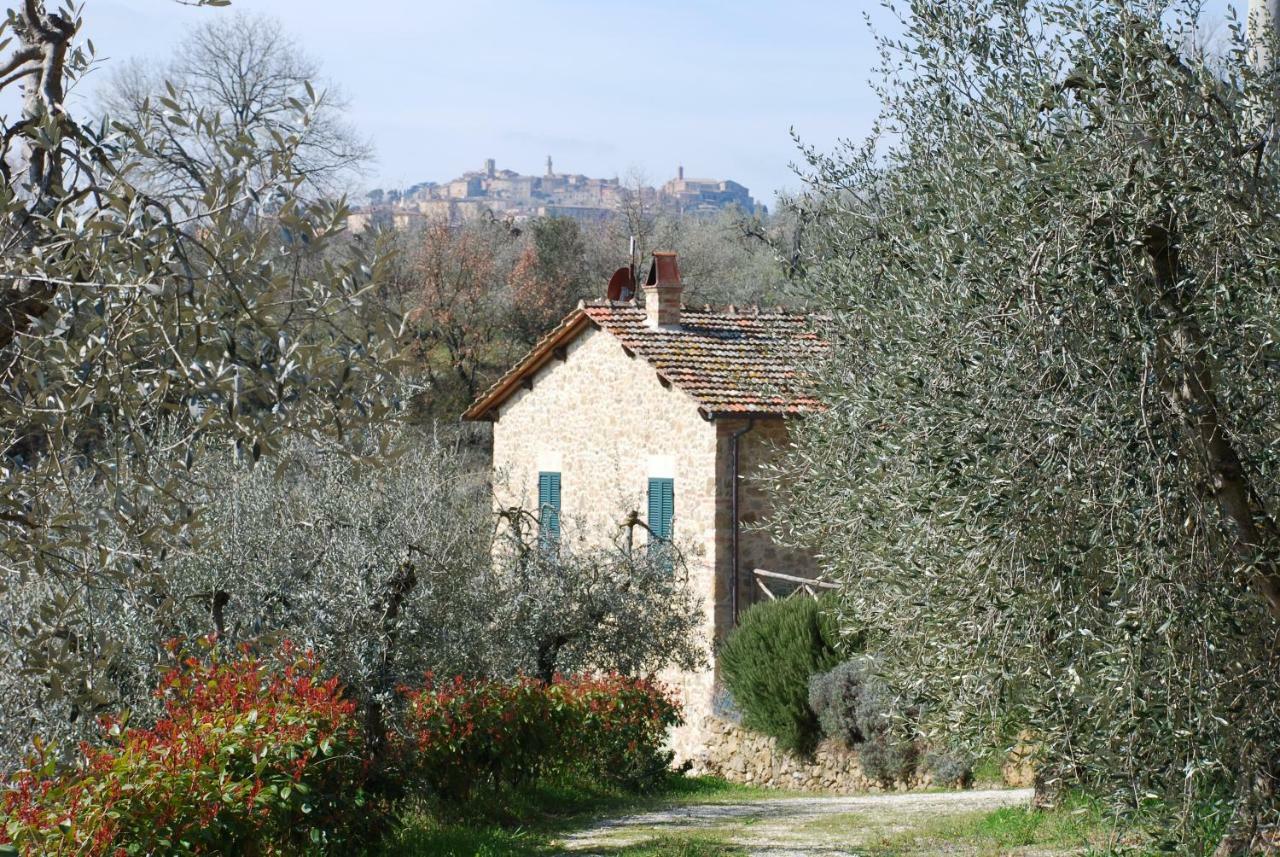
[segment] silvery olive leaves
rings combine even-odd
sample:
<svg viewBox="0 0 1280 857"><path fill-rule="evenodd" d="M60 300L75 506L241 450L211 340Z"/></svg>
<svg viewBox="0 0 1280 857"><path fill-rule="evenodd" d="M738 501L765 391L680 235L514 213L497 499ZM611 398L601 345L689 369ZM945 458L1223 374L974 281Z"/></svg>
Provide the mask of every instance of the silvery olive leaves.
<svg viewBox="0 0 1280 857"><path fill-rule="evenodd" d="M804 423L777 486L791 501L782 536L820 549L828 570L842 581L845 626L865 630L893 686L925 711L928 731L974 745L1010 746L1025 732L1042 746L1045 778L1102 790L1132 808L1168 807L1157 826L1185 844L1235 824L1275 821L1275 748L1280 741L1277 573L1280 503L1280 163L1275 142L1276 75L1253 66L1243 25L1204 33L1197 3L1063 0L923 0L898 5L904 32L882 39L881 118L872 139L825 154L809 149L807 294L831 315L832 354L817 370L817 390L830 407Z"/></svg>
<svg viewBox="0 0 1280 857"><path fill-rule="evenodd" d="M77 728L120 700L120 654L128 643L110 632L127 615L151 628L153 648L180 604L200 595L171 586L166 559L190 549L202 491L191 470L202 449L217 449L247 462L263 459L292 435L361 455L379 450L384 440L369 428L396 408L393 369L399 324L369 299L385 264L377 244L343 240L344 206L300 193L305 178L294 163L322 94L306 83L284 99L293 131L239 132L173 85L161 88L136 123L80 115L66 94L95 63L93 44L72 3L57 7L30 0L9 10L1 25L6 51L0 87L23 90L23 112L5 122L0 137L0 445L0 671L15 679L5 701L5 735L22 735L55 723L54 732ZM168 128L182 128L188 145L159 153L200 178L191 193L155 198L145 191L158 154L160 116Z"/></svg>

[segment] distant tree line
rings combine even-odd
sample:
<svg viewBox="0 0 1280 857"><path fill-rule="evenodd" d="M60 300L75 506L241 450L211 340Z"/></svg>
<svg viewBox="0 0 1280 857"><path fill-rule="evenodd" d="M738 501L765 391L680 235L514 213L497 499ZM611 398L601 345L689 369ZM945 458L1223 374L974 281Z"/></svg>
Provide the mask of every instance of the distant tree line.
<svg viewBox="0 0 1280 857"><path fill-rule="evenodd" d="M687 304L798 306L792 264L785 256L797 242L795 220L786 215L749 218L732 209L713 219L661 215L641 218L620 217L603 225L584 225L570 218L551 217L519 222L483 218L454 227L440 220L406 232L392 233L397 250L395 272L384 299L407 319L420 386L416 398L419 418L451 420L581 301L604 298L609 276L628 262L630 238L636 236L643 275L648 250L668 249L678 252Z"/></svg>

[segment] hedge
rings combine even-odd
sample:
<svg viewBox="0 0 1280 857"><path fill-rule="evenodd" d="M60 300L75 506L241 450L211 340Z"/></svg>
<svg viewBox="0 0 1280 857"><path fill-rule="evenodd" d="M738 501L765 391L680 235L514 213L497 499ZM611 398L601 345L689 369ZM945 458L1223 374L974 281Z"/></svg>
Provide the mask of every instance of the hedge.
<svg viewBox="0 0 1280 857"><path fill-rule="evenodd" d="M355 704L344 698L337 679L325 678L315 658L286 647L276 657L260 658L245 652L227 661L215 649L186 657L163 677L158 690L165 712L145 729L104 717L101 743L80 745L74 767L59 767L57 752L40 744L26 767L0 782L0 853L27 857L230 854L352 853L353 843L372 839L395 810L390 796L373 792L369 775L372 766ZM561 678L548 685L525 679L509 682L452 680L438 687L430 678L419 688L404 688L405 714L392 743L391 764L403 789L448 799L465 798L479 787L500 788L548 774L581 774L641 789L664 773L671 758L663 749L667 727L679 722L679 709L661 687L647 680L610 676Z"/></svg>
<svg viewBox="0 0 1280 857"><path fill-rule="evenodd" d="M0 803L4 819L0 853L31 855L108 855L228 853L291 854L305 848L341 845L362 823L364 752L353 703L343 698L336 679L323 679L315 659L286 647L275 660L247 656L226 663L214 653L206 661L192 655L163 676L156 694L164 700L164 714L150 728L132 728L115 718L101 718L104 742L97 747L82 743L76 768L59 770L55 751L39 745L30 765L9 778Z"/></svg>
<svg viewBox="0 0 1280 857"><path fill-rule="evenodd" d="M430 679L422 689L404 689L409 702L400 757L404 766L404 779L416 788L446 799L464 799L478 788L502 788L550 775L577 774L638 789L651 785L668 767L671 755L663 750L667 728L680 722L678 708L661 687L647 680L613 676L557 678L549 685L530 679L508 682L466 681L458 677L439 688Z"/></svg>

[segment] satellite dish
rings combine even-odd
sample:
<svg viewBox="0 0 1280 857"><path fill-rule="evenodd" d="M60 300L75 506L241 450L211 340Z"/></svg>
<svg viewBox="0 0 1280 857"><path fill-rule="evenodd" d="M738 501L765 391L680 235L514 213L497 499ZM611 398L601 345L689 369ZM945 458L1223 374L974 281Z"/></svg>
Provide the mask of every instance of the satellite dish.
<svg viewBox="0 0 1280 857"><path fill-rule="evenodd" d="M609 280L607 291L607 298L611 301L623 301L630 300L635 291L635 282L634 275L630 266L625 266L616 270Z"/></svg>

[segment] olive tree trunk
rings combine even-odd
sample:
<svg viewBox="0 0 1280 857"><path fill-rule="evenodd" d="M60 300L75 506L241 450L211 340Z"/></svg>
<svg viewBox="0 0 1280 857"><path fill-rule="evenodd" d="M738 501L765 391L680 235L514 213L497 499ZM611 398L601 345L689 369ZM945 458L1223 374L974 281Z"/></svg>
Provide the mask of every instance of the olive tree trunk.
<svg viewBox="0 0 1280 857"><path fill-rule="evenodd" d="M1203 442L1215 463L1215 489L1223 512L1234 525L1239 550L1254 554L1254 584L1266 598L1273 612L1280 616L1280 592L1274 548L1276 525L1263 511L1256 508L1239 460L1219 425L1205 426L1206 421L1216 419L1217 403L1211 387L1206 388L1207 369L1197 365L1188 374L1187 382L1175 394L1189 406L1209 404L1209 408L1197 407ZM1238 857L1263 851L1259 828L1260 808L1269 805L1274 797L1276 770L1260 770L1251 778L1243 778L1239 786L1232 822L1214 852L1214 857ZM1280 0L1250 0L1248 23L1251 61L1259 72L1270 73L1276 61L1276 48L1280 31ZM1274 144L1276 134L1274 123L1264 145ZM1266 536L1271 543L1269 552L1261 544Z"/></svg>
<svg viewBox="0 0 1280 857"><path fill-rule="evenodd" d="M0 68L1 88L12 82L21 83L23 94L22 118L5 137L0 147L0 171L6 184L16 188L25 198L25 205L15 208L5 227L19 251L30 252L38 241L37 218L50 212L63 191L63 165L60 154L55 148L29 144L24 153L26 163L22 180L15 182L7 160L11 136L22 137L40 126L50 117L60 116L64 109L64 72L67 52L75 33L75 23L64 14L47 12L40 0L25 0L21 9L13 12L14 28L21 46ZM42 314L53 296L55 286L43 280L21 279L0 284L0 348L5 348L26 329L32 319Z"/></svg>

